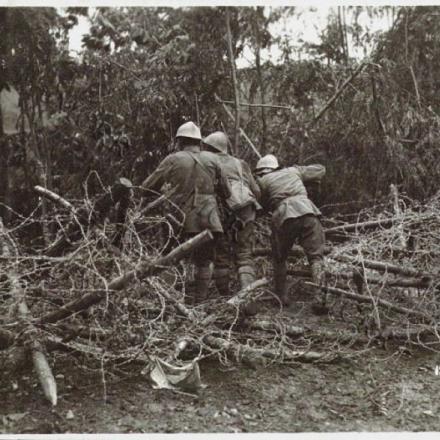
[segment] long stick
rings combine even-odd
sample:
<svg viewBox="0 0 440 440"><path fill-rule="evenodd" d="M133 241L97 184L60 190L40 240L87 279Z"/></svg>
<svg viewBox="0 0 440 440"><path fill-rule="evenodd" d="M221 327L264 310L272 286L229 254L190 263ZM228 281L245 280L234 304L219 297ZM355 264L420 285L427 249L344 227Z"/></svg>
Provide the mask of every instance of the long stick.
<svg viewBox="0 0 440 440"><path fill-rule="evenodd" d="M341 256L332 257L338 261L350 263L359 266L363 266L367 268L376 270L382 272L386 272L393 273L405 276L419 278L423 280L429 280L435 277L434 275L429 273L423 272L416 269L403 267L399 265L373 260L364 259L360 260L355 257L341 255Z"/></svg>
<svg viewBox="0 0 440 440"><path fill-rule="evenodd" d="M175 263L183 258L190 252L196 249L201 245L213 239L213 235L210 231L207 230L197 235L179 246L165 256L152 261L142 262L134 269L125 274L118 277L111 281L108 285L108 289L106 290L91 292L84 295L80 298L69 303L57 310L44 316L35 322L39 324L53 323L58 321L98 303L105 298L109 291L117 291L123 289L136 279L142 279L156 274L170 265Z"/></svg>
<svg viewBox="0 0 440 440"><path fill-rule="evenodd" d="M239 105L242 106L250 107L265 108L270 108L281 109L292 110L292 107L290 106L279 105L271 104L251 103L246 103L240 102ZM226 104L235 104L235 101L224 100L220 99L219 102Z"/></svg>
<svg viewBox="0 0 440 440"><path fill-rule="evenodd" d="M374 301L378 304L391 310L404 314L416 316L423 319L431 321L433 319L427 315L423 312L418 311L409 309L404 307L398 306L387 301L379 298L374 298ZM323 291L339 296L343 296L350 299L354 300L360 303L364 303L373 304L373 298L362 295L357 294L333 287L327 286L322 288ZM307 282L305 284L315 287L319 287L316 283Z"/></svg>
<svg viewBox="0 0 440 440"><path fill-rule="evenodd" d="M366 63L361 63L348 79L344 83L318 113L312 121L307 125L307 129L311 128L323 115L332 105L342 93L345 89L354 79L362 70L365 67Z"/></svg>
<svg viewBox="0 0 440 440"><path fill-rule="evenodd" d="M324 353L309 351L295 351L288 349L284 349L279 351L265 348L264 349L256 348L230 341L225 339L212 336L207 336L203 339L207 344L217 349L225 350L225 351L238 358L247 358L252 360L256 357L260 358L279 359L281 358L287 361L292 360L307 362L325 361L326 356L329 361L330 357Z"/></svg>
<svg viewBox="0 0 440 440"><path fill-rule="evenodd" d="M362 229L367 229L377 227L381 227L392 226L397 220L401 220L401 218L393 217L395 218L390 218L378 220L362 222L343 225L325 229L325 234L330 234L336 232L350 232Z"/></svg>
<svg viewBox="0 0 440 440"><path fill-rule="evenodd" d="M239 131L240 133L245 139L258 157L261 158L261 155L257 149L244 130L240 127ZM235 122L234 116L232 114L228 108L223 102L222 105L226 113L230 119L234 122ZM221 103L221 101L217 94L215 94L215 97L217 101Z"/></svg>

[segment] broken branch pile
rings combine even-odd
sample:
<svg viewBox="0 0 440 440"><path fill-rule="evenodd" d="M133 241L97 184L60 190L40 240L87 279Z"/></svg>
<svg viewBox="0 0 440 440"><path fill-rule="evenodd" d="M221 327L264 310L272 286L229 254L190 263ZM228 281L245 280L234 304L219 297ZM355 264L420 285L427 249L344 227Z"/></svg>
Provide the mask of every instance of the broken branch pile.
<svg viewBox="0 0 440 440"><path fill-rule="evenodd" d="M432 349L438 341L436 326L440 313L437 303L440 249L440 199L434 197L424 209L407 207L390 214L391 221L375 218L363 219L364 225L340 225L336 232L347 234L348 239L337 245L329 245L326 251L327 284L323 290L334 318L329 327L328 319L318 320L309 313L309 303L317 286L307 282L309 275L301 249L295 246L288 271L296 285L290 290L294 304L287 312L272 291L270 260L267 247L256 250L259 272L258 280L246 289L238 291L230 298L218 298L213 285L211 297L203 304L191 305L192 273L186 259L201 244L213 239L208 230L187 241L179 241L162 202L143 210L133 201L131 183L121 178L109 191L94 201L86 200L73 203L41 187L35 188L39 195L48 198L52 203L49 217L40 219L54 236L46 237L47 247L28 248L17 239L23 224L12 224L0 231L0 360L6 359L5 354L25 349L33 359L45 394L55 405L57 400L51 365L51 350L65 350L72 356L82 355L84 365L96 364L103 368L131 363L148 363L153 359L180 362L177 358L217 356L223 363L241 360L252 362L325 362L346 355L352 356L376 339L395 338ZM244 319L241 311L251 300L259 303L259 315L252 319ZM266 234L260 242L267 246L268 238Z"/></svg>

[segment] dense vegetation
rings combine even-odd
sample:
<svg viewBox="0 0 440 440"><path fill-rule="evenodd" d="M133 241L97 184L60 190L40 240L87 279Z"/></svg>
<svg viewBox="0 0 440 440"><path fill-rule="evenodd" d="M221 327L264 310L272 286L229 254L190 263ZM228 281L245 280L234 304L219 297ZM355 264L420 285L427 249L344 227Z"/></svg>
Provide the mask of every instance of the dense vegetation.
<svg viewBox="0 0 440 440"><path fill-rule="evenodd" d="M226 129L233 140L235 126L216 97L234 102L236 92L241 103L267 103L287 107L281 108L239 106L240 125L261 153L275 152L284 164L322 162L329 169L319 204L354 202L348 209L370 206L388 195L389 184L394 183L409 196L423 200L435 192L440 182L440 169L437 165L440 102L438 90L440 85L436 72L440 58L438 7L367 8L340 7L333 10L317 44L277 37L271 25L299 13L295 8L204 8L101 8L91 12L84 8L68 8L62 16L55 8L1 8L0 27L6 37L0 41L0 89L13 87L19 92L21 112L28 120L15 135L0 135L0 155L3 171L0 175L0 216L8 219L11 215L5 204L20 212L29 212L36 205L31 186L39 183L69 197L83 195L85 185L91 195L121 175L138 184L172 148L172 138L178 125L189 119L198 121L206 134L215 129ZM80 16L89 14L91 22L89 34L84 36L84 50L79 58L73 58L68 51L68 33ZM392 25L388 31L373 32L357 20L362 12L373 18L388 17ZM250 67L238 69L236 88L232 80L227 34L229 24L234 62L246 54ZM327 111L316 121L316 114L363 62L367 63ZM254 165L257 158L241 136L236 153ZM282 62L275 64L263 57L264 49L277 47L282 54ZM353 48L368 55L364 60L351 55ZM227 104L232 113L235 106Z"/></svg>

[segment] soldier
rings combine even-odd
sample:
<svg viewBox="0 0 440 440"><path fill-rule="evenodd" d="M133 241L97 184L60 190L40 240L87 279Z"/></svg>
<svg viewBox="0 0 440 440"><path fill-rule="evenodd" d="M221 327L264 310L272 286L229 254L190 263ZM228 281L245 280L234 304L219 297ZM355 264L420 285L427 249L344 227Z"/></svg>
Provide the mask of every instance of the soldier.
<svg viewBox="0 0 440 440"><path fill-rule="evenodd" d="M144 190L158 191L165 184L171 185L172 189L171 201L180 208L184 215L183 228L182 232L186 239L208 229L214 233L214 244L210 242L198 248L192 255L192 260L195 266L195 302L200 302L207 299L209 285L211 278L211 266L215 253L215 242L223 230L216 198L217 191L223 199L229 196L229 187L218 164L217 156L213 153L200 151L201 131L193 122L187 122L179 127L176 134L176 140L181 150L166 157L157 168L142 184Z"/></svg>
<svg viewBox="0 0 440 440"><path fill-rule="evenodd" d="M254 230L254 223L256 216L256 210L261 208L257 201L260 196L260 191L247 163L228 154L228 148L229 140L225 133L217 131L203 139L206 149L215 153L218 157L223 172L229 183L231 195L224 204L224 225L225 233L217 244L214 277L217 289L221 295L228 296L229 292L231 250L233 246L235 260L238 270L239 285L241 289L255 281L256 275L252 254L255 239Z"/></svg>
<svg viewBox="0 0 440 440"><path fill-rule="evenodd" d="M324 232L319 217L321 213L308 196L303 182L320 181L325 173L325 167L321 165L299 166L280 168L276 157L269 154L259 160L256 167L257 180L262 192L261 202L264 208L272 212L272 247L275 289L276 293L284 305L290 304L286 283L288 254L295 240L298 239L305 252L311 267L313 283L321 285L323 281L323 256L325 241ZM316 298L313 307L316 313L322 313L326 311L322 303L322 299Z"/></svg>

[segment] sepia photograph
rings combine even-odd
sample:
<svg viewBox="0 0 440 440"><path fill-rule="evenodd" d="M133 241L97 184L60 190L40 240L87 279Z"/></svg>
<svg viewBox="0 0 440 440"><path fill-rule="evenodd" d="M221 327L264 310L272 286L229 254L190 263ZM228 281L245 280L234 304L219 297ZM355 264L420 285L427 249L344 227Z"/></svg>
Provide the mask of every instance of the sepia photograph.
<svg viewBox="0 0 440 440"><path fill-rule="evenodd" d="M245 5L156 3L135 6L65 5L0 5L0 435L247 433L265 435L280 433L436 433L440 423L440 205L440 6L252 3Z"/></svg>

